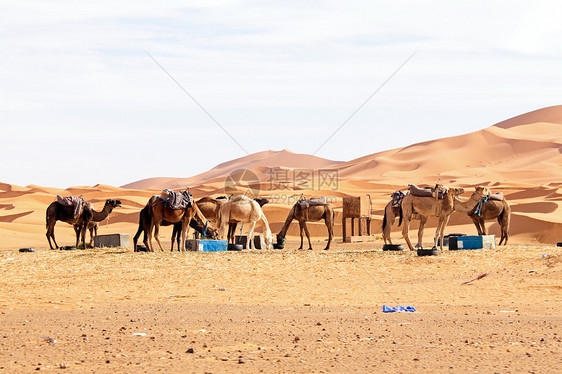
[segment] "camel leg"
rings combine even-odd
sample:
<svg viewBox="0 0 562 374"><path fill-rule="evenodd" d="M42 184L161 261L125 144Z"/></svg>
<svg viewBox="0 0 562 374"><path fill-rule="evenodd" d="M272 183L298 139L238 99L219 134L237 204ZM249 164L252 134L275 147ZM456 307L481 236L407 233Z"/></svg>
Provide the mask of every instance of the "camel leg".
<svg viewBox="0 0 562 374"><path fill-rule="evenodd" d="M93 248L94 234L94 230L98 231L97 230L97 226L94 226L89 229L90 234L90 238L89 247L92 248ZM97 237L97 232L96 235Z"/></svg>
<svg viewBox="0 0 562 374"><path fill-rule="evenodd" d="M51 251L53 248L53 247L51 243L51 237L55 246L55 249L58 249L58 246L55 240L54 231L54 226L49 226L47 229L47 234L46 234L49 244Z"/></svg>
<svg viewBox="0 0 562 374"><path fill-rule="evenodd" d="M498 245L507 245L507 241L509 236L508 230L509 226L509 218L501 217L506 214L505 212L498 216L497 220L501 230L501 236L500 241Z"/></svg>
<svg viewBox="0 0 562 374"><path fill-rule="evenodd" d="M176 239L177 232L176 230L176 226L175 224L171 227L173 227L171 239L171 252L173 252L174 244L174 243ZM179 247L178 245L178 249L179 251Z"/></svg>
<svg viewBox="0 0 562 374"><path fill-rule="evenodd" d="M484 217L480 217L479 219L479 223L481 228L481 234L479 235L487 235L488 233L485 223L485 221Z"/></svg>
<svg viewBox="0 0 562 374"><path fill-rule="evenodd" d="M228 243L230 244L234 244L235 242L235 237L237 225L237 223L229 223L228 234Z"/></svg>
<svg viewBox="0 0 562 374"><path fill-rule="evenodd" d="M436 236L434 240L434 247L436 247L438 234L440 238L440 250L443 250L444 232L446 226L449 220L450 216L439 217L438 230L436 233Z"/></svg>
<svg viewBox="0 0 562 374"><path fill-rule="evenodd" d="M182 220L181 233L181 243L179 243L178 248L180 252L185 252L185 241L186 237L189 227L189 218L187 221L184 216L184 219Z"/></svg>
<svg viewBox="0 0 562 374"><path fill-rule="evenodd" d="M301 250L303 249L303 245L304 229L303 225L299 220L300 241L301 239L299 250Z"/></svg>
<svg viewBox="0 0 562 374"><path fill-rule="evenodd" d="M480 223L477 217L471 216L471 218L477 230L477 235L482 235L481 229L480 227Z"/></svg>
<svg viewBox="0 0 562 374"><path fill-rule="evenodd" d="M134 252L137 252L137 246L138 240L141 234L144 230L143 229L142 224L139 223L139 226L137 231L133 239L133 244ZM146 233L145 235L145 241L146 239Z"/></svg>
<svg viewBox="0 0 562 374"><path fill-rule="evenodd" d="M159 231L160 225L158 222L154 227L154 237L159 247L160 251L164 251L160 241L159 238Z"/></svg>
<svg viewBox="0 0 562 374"><path fill-rule="evenodd" d="M313 249L311 245L310 235L306 224L306 221L303 222L303 227L308 240L309 246L308 250L312 250Z"/></svg>
<svg viewBox="0 0 562 374"><path fill-rule="evenodd" d="M428 218L424 216L423 215L420 219L420 225L418 231L418 242L416 246L416 247L421 248L423 248L423 236L425 225L427 221Z"/></svg>
<svg viewBox="0 0 562 374"><path fill-rule="evenodd" d="M145 241L145 245L147 245L147 247L148 251L153 252L154 252L152 238L153 235L152 235L154 227L154 221L153 219L149 226L147 231L145 232L147 236L146 240ZM148 243L149 245L146 244Z"/></svg>
<svg viewBox="0 0 562 374"><path fill-rule="evenodd" d="M328 231L328 242L324 250L328 250L332 241L333 237L333 223L331 217L329 217L325 219L325 223L327 227Z"/></svg>
<svg viewBox="0 0 562 374"><path fill-rule="evenodd" d="M83 249L86 249L85 239L86 237L87 227L88 223L86 222L76 228L76 226L75 225L75 230L77 233L77 241L76 247L78 250L80 240L83 246L82 250Z"/></svg>
<svg viewBox="0 0 562 374"><path fill-rule="evenodd" d="M249 225L248 237L247 246L248 249L255 249L253 243L254 234L254 230L256 225L256 222L255 221L251 221Z"/></svg>
<svg viewBox="0 0 562 374"><path fill-rule="evenodd" d="M408 235L410 222L410 218L408 217L404 217L403 227L402 231L402 235L405 240L407 244L409 249L413 252L414 248L412 245Z"/></svg>
<svg viewBox="0 0 562 374"><path fill-rule="evenodd" d="M74 230L76 235L76 242L75 246L78 250L79 246L79 242L81 233L81 229L79 225L73 225Z"/></svg>
<svg viewBox="0 0 562 374"><path fill-rule="evenodd" d="M392 208L389 209L385 208L385 213L383 218L384 222L384 227L382 231L384 242L385 244L389 244L392 245L391 237L391 228L395 221L395 216L393 212L392 213Z"/></svg>

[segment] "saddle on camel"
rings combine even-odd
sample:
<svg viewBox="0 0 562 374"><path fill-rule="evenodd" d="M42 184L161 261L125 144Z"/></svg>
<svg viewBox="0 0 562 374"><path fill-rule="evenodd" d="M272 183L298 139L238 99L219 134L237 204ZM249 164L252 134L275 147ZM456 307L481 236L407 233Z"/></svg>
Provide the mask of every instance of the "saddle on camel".
<svg viewBox="0 0 562 374"><path fill-rule="evenodd" d="M181 210L192 207L194 201L191 193L187 190L180 192L175 191L166 189L164 189L161 194L160 197L166 202L166 206L174 210Z"/></svg>

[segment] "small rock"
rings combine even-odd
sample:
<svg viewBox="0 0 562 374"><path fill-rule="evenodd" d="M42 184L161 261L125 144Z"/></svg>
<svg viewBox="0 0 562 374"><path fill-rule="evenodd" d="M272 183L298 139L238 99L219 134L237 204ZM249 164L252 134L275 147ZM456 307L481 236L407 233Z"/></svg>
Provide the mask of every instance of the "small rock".
<svg viewBox="0 0 562 374"><path fill-rule="evenodd" d="M59 364L59 366L61 369L65 369L68 368L68 364L67 364L63 362Z"/></svg>
<svg viewBox="0 0 562 374"><path fill-rule="evenodd" d="M223 357L222 359L221 357L221 361L228 361L231 359L227 357Z"/></svg>
<svg viewBox="0 0 562 374"><path fill-rule="evenodd" d="M286 353L284 357L292 357L292 354L291 353L287 353L287 355Z"/></svg>
<svg viewBox="0 0 562 374"><path fill-rule="evenodd" d="M243 358L239 358L238 362L239 364L243 364L247 361Z"/></svg>
<svg viewBox="0 0 562 374"><path fill-rule="evenodd" d="M187 353L194 353L194 349L193 348L189 348L186 352Z"/></svg>
<svg viewBox="0 0 562 374"><path fill-rule="evenodd" d="M493 312L491 311L487 311L488 316L489 315L493 315Z"/></svg>
<svg viewBox="0 0 562 374"><path fill-rule="evenodd" d="M138 319L134 318L129 321L131 322L138 322Z"/></svg>
<svg viewBox="0 0 562 374"><path fill-rule="evenodd" d="M218 291L226 291L226 288L222 287L218 289L220 290Z"/></svg>
<svg viewBox="0 0 562 374"><path fill-rule="evenodd" d="M110 360L106 360L105 363L108 364L110 363Z"/></svg>

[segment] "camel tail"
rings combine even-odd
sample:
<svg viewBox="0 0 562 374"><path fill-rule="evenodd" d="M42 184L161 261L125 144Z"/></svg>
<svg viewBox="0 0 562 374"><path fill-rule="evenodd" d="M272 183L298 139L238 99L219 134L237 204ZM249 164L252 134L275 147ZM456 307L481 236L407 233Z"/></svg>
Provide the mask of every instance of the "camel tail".
<svg viewBox="0 0 562 374"><path fill-rule="evenodd" d="M382 227L383 232L386 226L386 221L387 217L386 208L385 211L383 218Z"/></svg>
<svg viewBox="0 0 562 374"><path fill-rule="evenodd" d="M403 218L403 212L402 205L400 205L400 214L398 226L400 226L402 224Z"/></svg>

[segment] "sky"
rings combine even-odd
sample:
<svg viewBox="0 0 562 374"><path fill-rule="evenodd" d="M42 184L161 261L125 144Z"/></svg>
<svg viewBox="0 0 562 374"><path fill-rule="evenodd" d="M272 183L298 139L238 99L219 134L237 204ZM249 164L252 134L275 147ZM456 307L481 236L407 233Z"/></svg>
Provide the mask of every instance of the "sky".
<svg viewBox="0 0 562 374"><path fill-rule="evenodd" d="M222 162L265 150L288 150L343 161L423 141L476 131L511 117L547 106L562 104L561 3L554 1L469 1L344 1L160 1L112 1L4 1L0 3L0 125L2 130L0 182L57 187L103 184L118 186L148 177L189 177L205 171ZM345 123L329 141L325 141Z"/></svg>

